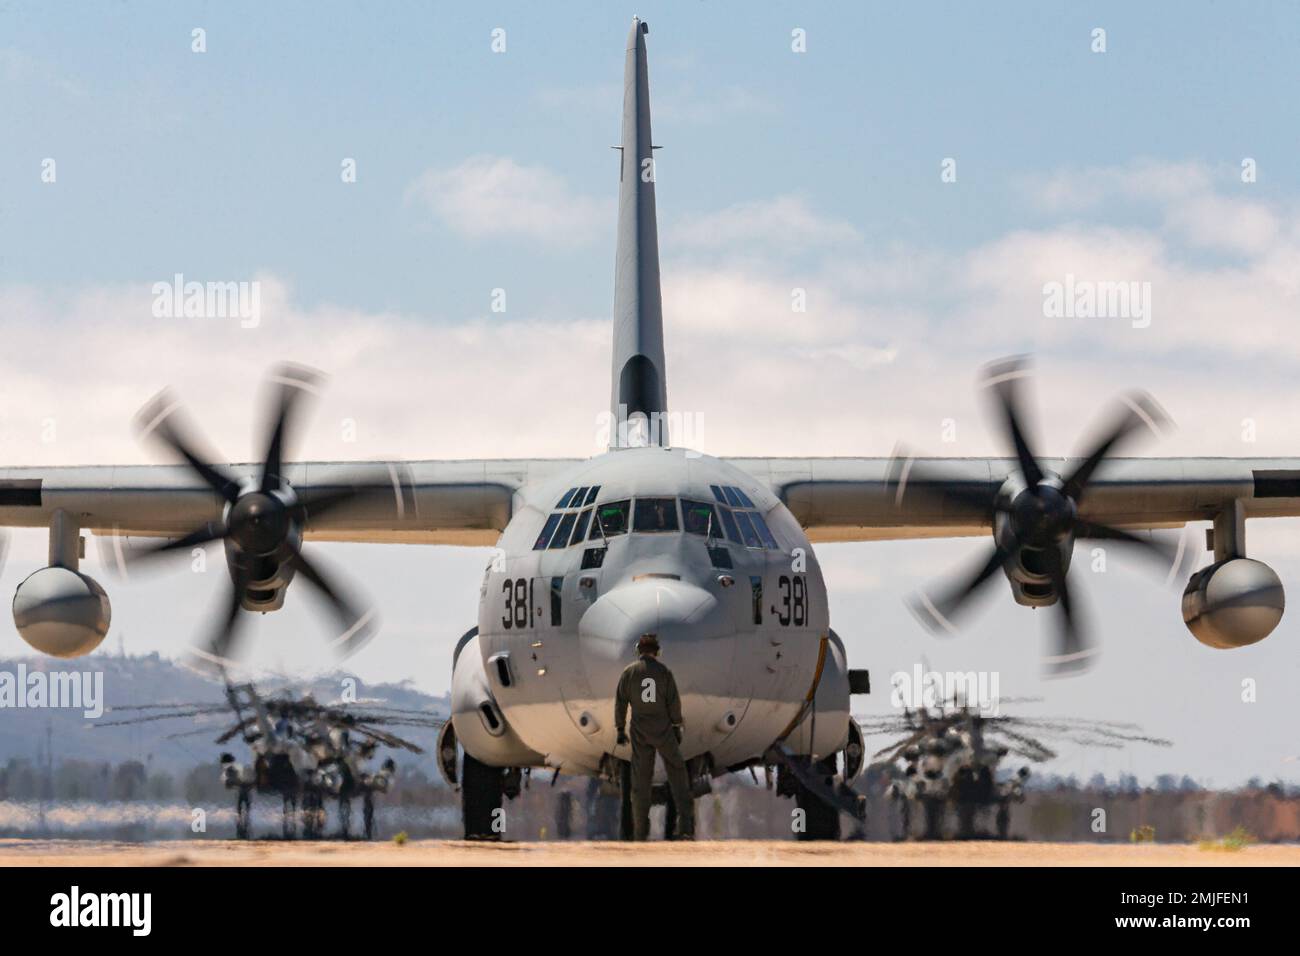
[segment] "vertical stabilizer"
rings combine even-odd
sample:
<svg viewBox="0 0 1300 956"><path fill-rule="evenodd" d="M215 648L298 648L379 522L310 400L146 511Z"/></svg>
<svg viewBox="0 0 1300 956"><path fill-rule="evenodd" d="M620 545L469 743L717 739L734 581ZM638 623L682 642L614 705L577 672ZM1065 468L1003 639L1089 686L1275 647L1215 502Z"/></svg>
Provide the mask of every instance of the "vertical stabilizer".
<svg viewBox="0 0 1300 956"><path fill-rule="evenodd" d="M645 415L651 424L649 441L668 445L666 387L655 197L654 168L645 37L649 27L638 18L634 18L626 45L615 288L611 410L616 423L623 423L635 415ZM611 429L611 447L627 443L625 427Z"/></svg>

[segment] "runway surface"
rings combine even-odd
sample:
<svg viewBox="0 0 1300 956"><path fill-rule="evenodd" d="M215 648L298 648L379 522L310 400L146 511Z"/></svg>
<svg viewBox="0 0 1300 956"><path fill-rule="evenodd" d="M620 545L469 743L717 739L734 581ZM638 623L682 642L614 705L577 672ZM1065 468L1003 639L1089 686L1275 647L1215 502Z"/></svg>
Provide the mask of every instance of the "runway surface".
<svg viewBox="0 0 1300 956"><path fill-rule="evenodd" d="M0 839L0 866L558 866L1018 866L1300 866L1300 844L1252 846L1236 851L1202 849L1199 845L1162 845L962 842L934 843L805 843L762 841L633 844L564 842L494 844L435 840L365 843L195 840L140 844L59 840Z"/></svg>

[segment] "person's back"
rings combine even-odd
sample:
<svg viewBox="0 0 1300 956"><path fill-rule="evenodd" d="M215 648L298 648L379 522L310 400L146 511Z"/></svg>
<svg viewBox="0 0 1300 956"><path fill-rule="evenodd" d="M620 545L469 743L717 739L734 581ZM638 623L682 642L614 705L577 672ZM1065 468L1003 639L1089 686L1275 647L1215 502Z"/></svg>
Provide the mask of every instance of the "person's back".
<svg viewBox="0 0 1300 956"><path fill-rule="evenodd" d="M682 734L682 707L675 680L670 669L657 659L659 647L656 635L646 633L638 642L638 658L623 671L618 682L615 698L615 724L617 743L621 746L629 743L624 727L630 709L632 800L635 840L645 840L648 835L653 771L656 752L663 760L669 784L678 813L679 838L691 839L693 834L693 798L690 793L686 767L678 747Z"/></svg>
<svg viewBox="0 0 1300 956"><path fill-rule="evenodd" d="M618 692L631 711L631 730L653 740L660 740L682 723L680 704L674 677L668 667L652 656L643 655L625 669L621 677Z"/></svg>

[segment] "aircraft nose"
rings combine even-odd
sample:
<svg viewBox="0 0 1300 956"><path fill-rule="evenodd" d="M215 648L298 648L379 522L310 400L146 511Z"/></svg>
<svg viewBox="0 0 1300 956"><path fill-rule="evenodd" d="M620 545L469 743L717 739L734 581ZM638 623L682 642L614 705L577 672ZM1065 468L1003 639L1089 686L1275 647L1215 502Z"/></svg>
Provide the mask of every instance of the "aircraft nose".
<svg viewBox="0 0 1300 956"><path fill-rule="evenodd" d="M636 659L636 643L643 634L655 634L661 647L660 660L672 671L682 702L685 733L681 750L687 758L713 749L735 729L748 701L737 667L737 632L728 608L716 595L697 585L672 578L645 576L612 589L598 598L582 617L579 626L579 646L592 698L600 712L611 713L617 684L624 668ZM600 743L604 750L628 759L626 748L615 747L613 726L604 726Z"/></svg>
<svg viewBox="0 0 1300 956"><path fill-rule="evenodd" d="M643 634L655 634L661 647L659 659L672 671L682 702L685 731L682 749L687 757L709 750L735 728L738 715L745 710L736 669L736 630L725 605L715 595L697 585L670 578L643 577L610 590L593 603L579 623L579 639L584 668L594 697L611 708L621 672L637 658L636 643ZM612 725L601 742L607 751L627 755L615 748Z"/></svg>
<svg viewBox="0 0 1300 956"><path fill-rule="evenodd" d="M580 633L589 669L606 662L620 669L635 658L637 640L644 634L655 634L658 638L667 664L676 656L686 657L694 645L727 636L730 629L722 626L723 614L716 597L702 588L673 578L640 578L616 588L601 596L584 615L580 623Z"/></svg>

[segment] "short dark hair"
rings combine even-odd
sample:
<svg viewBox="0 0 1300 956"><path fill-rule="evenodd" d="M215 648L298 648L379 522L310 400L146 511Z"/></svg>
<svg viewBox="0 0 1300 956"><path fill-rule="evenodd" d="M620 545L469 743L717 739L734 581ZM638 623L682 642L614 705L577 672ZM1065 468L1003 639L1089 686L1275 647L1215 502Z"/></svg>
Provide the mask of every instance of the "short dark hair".
<svg viewBox="0 0 1300 956"><path fill-rule="evenodd" d="M640 654L656 654L660 651L660 647L657 636L651 632L643 635L638 639L637 646L637 652Z"/></svg>

